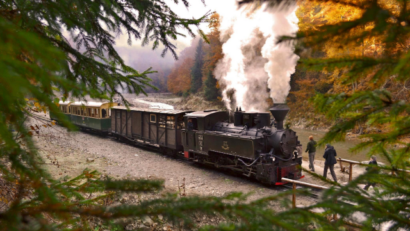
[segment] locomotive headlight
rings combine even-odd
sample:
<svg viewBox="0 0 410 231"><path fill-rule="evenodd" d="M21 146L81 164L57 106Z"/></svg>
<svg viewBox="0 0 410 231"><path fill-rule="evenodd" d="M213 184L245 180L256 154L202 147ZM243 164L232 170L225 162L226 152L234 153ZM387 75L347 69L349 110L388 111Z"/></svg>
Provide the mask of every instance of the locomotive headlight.
<svg viewBox="0 0 410 231"><path fill-rule="evenodd" d="M275 161L275 157L271 157L272 161L274 162Z"/></svg>

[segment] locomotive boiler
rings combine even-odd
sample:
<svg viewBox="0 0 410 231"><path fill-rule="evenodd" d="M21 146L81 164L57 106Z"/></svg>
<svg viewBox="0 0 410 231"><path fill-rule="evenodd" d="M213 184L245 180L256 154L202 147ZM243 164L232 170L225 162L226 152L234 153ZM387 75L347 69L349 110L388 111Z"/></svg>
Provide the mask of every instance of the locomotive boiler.
<svg viewBox="0 0 410 231"><path fill-rule="evenodd" d="M293 179L299 179L303 176L300 168L302 161L301 145L296 134L293 130L284 128L283 122L289 110L288 106L284 104L277 104L269 110L275 119L275 123L271 123L269 113L247 112L236 109L234 116L234 123L228 123L228 113L214 110L194 112L185 115L185 122L192 124L186 129L181 131L185 158L201 163L214 165L217 168L229 169L239 172L248 177L253 177L262 182L268 184L280 185L282 177Z"/></svg>

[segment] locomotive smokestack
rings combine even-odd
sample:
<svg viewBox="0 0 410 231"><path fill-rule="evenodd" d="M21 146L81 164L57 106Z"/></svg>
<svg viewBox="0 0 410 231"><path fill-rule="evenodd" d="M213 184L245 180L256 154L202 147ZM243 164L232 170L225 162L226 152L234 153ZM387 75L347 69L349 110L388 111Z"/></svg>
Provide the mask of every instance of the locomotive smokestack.
<svg viewBox="0 0 410 231"><path fill-rule="evenodd" d="M243 125L242 122L243 116L240 106L238 111L238 107L237 107L235 112L234 115L234 126L238 126Z"/></svg>
<svg viewBox="0 0 410 231"><path fill-rule="evenodd" d="M275 104L270 110L271 113L277 123L277 129L283 129L283 122L286 116L290 109L287 105L283 103L284 104Z"/></svg>

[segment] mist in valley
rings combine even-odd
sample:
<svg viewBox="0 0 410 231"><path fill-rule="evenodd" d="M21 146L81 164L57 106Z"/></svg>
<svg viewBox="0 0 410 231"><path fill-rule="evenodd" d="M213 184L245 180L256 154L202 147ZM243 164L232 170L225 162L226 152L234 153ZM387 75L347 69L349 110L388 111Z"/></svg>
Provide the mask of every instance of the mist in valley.
<svg viewBox="0 0 410 231"><path fill-rule="evenodd" d="M167 77L171 71L172 66L175 64L175 60L169 52L163 58L161 55L162 51L163 50L159 48L155 50L151 50L151 46L148 45L143 47L131 47L127 46L115 47L120 56L122 57L126 64L130 66L136 70L142 72L150 68L154 71L158 71L156 73L147 74L149 78L152 79L151 84L152 85L158 88L158 90L151 88L146 88L145 92L149 93L158 92L167 92ZM120 91L124 93L128 93L129 92Z"/></svg>

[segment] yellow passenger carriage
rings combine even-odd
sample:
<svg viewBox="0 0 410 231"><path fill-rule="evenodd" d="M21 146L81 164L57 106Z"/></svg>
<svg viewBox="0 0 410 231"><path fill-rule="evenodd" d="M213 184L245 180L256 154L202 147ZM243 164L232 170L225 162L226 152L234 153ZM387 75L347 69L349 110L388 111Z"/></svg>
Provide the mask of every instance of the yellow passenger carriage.
<svg viewBox="0 0 410 231"><path fill-rule="evenodd" d="M116 103L102 102L83 102L85 101L76 102L60 101L59 104L60 110L66 115L68 120L82 129L87 129L96 130L104 132L109 132L111 125L111 109ZM57 117L52 113L50 113L50 118L57 121Z"/></svg>

